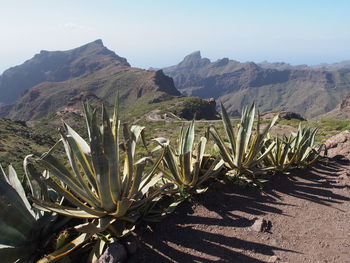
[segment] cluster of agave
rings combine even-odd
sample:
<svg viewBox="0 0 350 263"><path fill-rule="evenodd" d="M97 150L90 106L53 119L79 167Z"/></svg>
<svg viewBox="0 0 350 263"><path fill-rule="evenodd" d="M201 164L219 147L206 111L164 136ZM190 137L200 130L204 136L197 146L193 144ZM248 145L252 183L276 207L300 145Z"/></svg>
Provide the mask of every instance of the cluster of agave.
<svg viewBox="0 0 350 263"><path fill-rule="evenodd" d="M245 183L251 183L254 185L259 185L267 181L263 176L269 173L281 173L289 171L296 168L303 168L312 164L320 158L320 153L323 147L322 144L316 146L315 139L318 129L313 129L299 125L297 132L292 132L289 137L285 136L272 138L269 133L271 129L278 120L278 114L266 125L264 129L261 129L261 121L259 113L256 123L255 133L254 131L255 113L255 105L253 104L249 107L245 107L242 112L242 116L236 132L235 132L225 108L221 104L222 110L222 119L226 136L225 141L220 135L215 127L211 126L209 130L216 145L227 170L226 175L230 178Z"/></svg>
<svg viewBox="0 0 350 263"><path fill-rule="evenodd" d="M271 171L281 172L309 165L318 160L320 148L315 147L315 137L317 130L300 127L298 132L282 139L270 137L269 132L279 117L277 116L262 130L259 116L254 132L255 112L255 104L244 109L240 123L235 130L224 107L222 105L222 119L227 138L223 139L214 126L210 126L205 136L201 137L195 148L195 121L182 128L176 150L166 138L153 139L158 145L150 155L142 157L137 153L139 140L144 141L144 127L134 125L129 128L125 123L121 123L116 109L111 120L106 110L102 109L102 126L98 122L97 111L87 104L84 105L88 136L87 142L66 123L60 132L61 138L53 148L39 157L29 155L24 159L25 179L24 185L29 188L27 194L11 165L7 176L0 168L0 256L3 262L41 262L70 262L67 255L77 248L93 240L97 241L90 255L89 262L95 259L105 243L101 236L120 237L140 219L152 215L152 208L166 195L173 196L174 201L168 208L173 207L194 193L203 191L203 182L222 173L228 177L254 183L263 180L263 175ZM220 154L215 157L206 154L206 144L211 136ZM67 159L67 166L54 156L55 149L63 143ZM43 256L50 241L60 230L62 234L56 240L55 251ZM77 234L73 238L66 240L67 222L72 218L76 218L69 223Z"/></svg>

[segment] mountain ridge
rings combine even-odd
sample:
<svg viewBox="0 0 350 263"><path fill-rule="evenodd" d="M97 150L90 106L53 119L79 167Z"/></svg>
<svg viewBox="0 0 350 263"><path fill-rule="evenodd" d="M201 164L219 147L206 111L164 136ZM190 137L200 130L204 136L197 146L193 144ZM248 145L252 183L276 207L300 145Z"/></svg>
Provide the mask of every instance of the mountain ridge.
<svg viewBox="0 0 350 263"><path fill-rule="evenodd" d="M51 114L59 112L71 103L71 98L84 98L84 93L89 94L107 105L113 105L118 93L120 98L120 107L124 112L133 111L132 106L147 109L157 107L157 103L182 97L181 93L176 89L172 78L164 74L162 70L152 71L131 67L127 60L119 56L104 46L102 40L96 40L80 47L66 51L42 51L31 59L20 65L7 70L5 75L0 76L2 80L7 78L7 85L0 85L0 91L3 95L17 87L17 98L10 104L0 106L0 117L27 121L39 119ZM208 109L212 109L208 100L203 100L204 107L207 103ZM216 112L209 112L207 116L216 116ZM22 81L22 85L16 85L16 81ZM154 106L145 107L146 104L154 104ZM188 104L183 103L184 108ZM192 109L190 114L194 114Z"/></svg>
<svg viewBox="0 0 350 263"><path fill-rule="evenodd" d="M0 91L2 95L0 98L0 102L7 104L11 104L27 89L44 82L60 82L69 79L85 75L107 66L113 63L115 66L126 67L130 66L126 59L118 56L114 52L107 49L103 44L102 40L99 39L77 48L64 51L49 51L43 50L36 54L30 59L25 61L23 64L9 68L0 76Z"/></svg>
<svg viewBox="0 0 350 263"><path fill-rule="evenodd" d="M297 112L308 117L313 117L327 112L333 109L345 95L349 94L350 88L350 68L332 69L309 67L305 65L293 66L286 63L275 64L265 62L263 65L252 62L240 62L226 58L216 60L212 62L208 59L202 58L198 51L187 56L180 62L176 65L163 68L164 73L173 78L177 89L187 96L197 96L203 98L207 98L212 97L219 100L223 103L230 113L241 111L242 107L248 103L255 101L260 109L264 112L275 110L284 110ZM205 60L205 64L200 62Z"/></svg>

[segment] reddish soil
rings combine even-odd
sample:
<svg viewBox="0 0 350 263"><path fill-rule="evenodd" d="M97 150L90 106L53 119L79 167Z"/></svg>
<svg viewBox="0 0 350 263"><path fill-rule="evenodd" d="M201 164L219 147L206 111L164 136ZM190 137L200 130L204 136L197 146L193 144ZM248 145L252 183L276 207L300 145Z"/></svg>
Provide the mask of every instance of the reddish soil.
<svg viewBox="0 0 350 263"><path fill-rule="evenodd" d="M194 198L192 203L187 202L183 204L171 215L142 234L141 238L144 243L134 258L130 258L128 262L149 262L154 263L163 262L291 262L350 262L350 185L349 181L350 167L347 163L329 162L328 164L322 163L312 168L305 170L298 170L287 176L277 176L265 187L263 192L250 188L243 189L233 185L224 184L217 182L213 183L207 192ZM254 232L250 227L258 216L270 221L273 227L267 232Z"/></svg>

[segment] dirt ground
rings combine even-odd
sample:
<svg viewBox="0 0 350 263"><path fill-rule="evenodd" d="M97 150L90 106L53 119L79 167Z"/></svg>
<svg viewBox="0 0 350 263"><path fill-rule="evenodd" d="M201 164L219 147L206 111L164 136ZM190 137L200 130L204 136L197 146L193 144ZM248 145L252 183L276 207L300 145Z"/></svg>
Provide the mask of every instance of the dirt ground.
<svg viewBox="0 0 350 263"><path fill-rule="evenodd" d="M350 262L350 185L349 180L350 168L349 163L332 161L327 164L321 163L314 167L306 170L299 170L288 176L277 176L265 187L263 193L251 188L243 189L233 185L227 185L217 182L213 183L207 192L194 198L192 203L184 203L172 214L162 221L143 233L141 238L144 243L134 258L130 258L129 262L149 262L153 263L178 262L283 262L337 262L341 263ZM272 228L266 232L256 232L250 228L256 219L261 217L272 222Z"/></svg>

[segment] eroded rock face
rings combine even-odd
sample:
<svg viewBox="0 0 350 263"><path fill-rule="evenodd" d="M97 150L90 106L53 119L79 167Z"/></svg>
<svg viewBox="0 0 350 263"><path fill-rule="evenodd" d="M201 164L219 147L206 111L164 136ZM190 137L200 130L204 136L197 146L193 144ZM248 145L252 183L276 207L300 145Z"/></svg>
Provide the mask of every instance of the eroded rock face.
<svg viewBox="0 0 350 263"><path fill-rule="evenodd" d="M324 144L325 144L326 152L326 156L331 157L329 158L345 159L343 158L350 160L350 131L348 130L345 131L334 136L327 140Z"/></svg>

